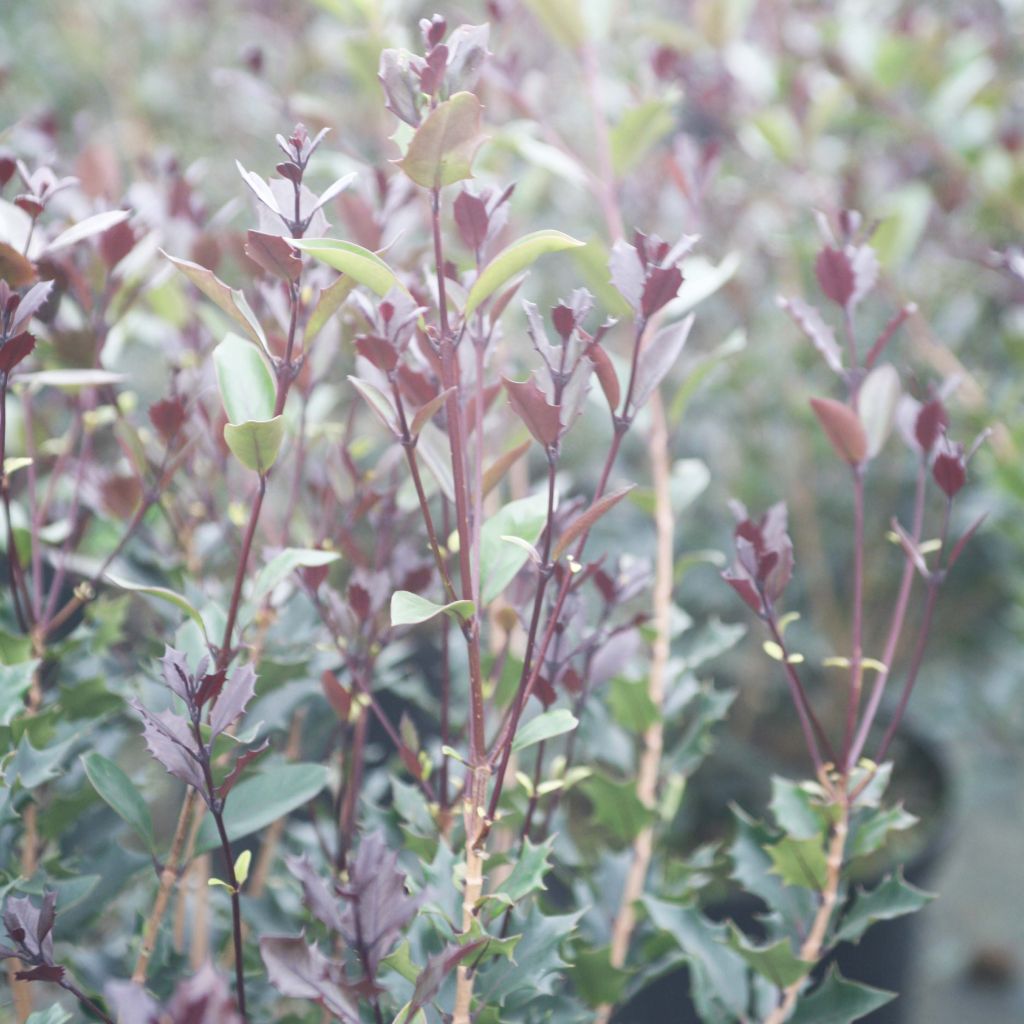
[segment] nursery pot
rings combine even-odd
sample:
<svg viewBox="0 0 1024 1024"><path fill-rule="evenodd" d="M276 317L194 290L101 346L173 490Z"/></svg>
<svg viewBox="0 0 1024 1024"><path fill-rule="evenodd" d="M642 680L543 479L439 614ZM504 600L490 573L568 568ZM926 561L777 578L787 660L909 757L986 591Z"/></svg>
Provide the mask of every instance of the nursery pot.
<svg viewBox="0 0 1024 1024"><path fill-rule="evenodd" d="M911 730L903 728L895 761L892 795L905 801L909 810L921 818L914 831L920 835L919 846L905 858L899 857L907 881L927 889L946 848L950 831L951 782L943 753L936 743ZM835 961L846 978L896 993L898 998L863 1019L868 1024L905 1024L910 1018L908 1001L903 996L908 990L916 952L916 915L911 914L894 920L878 922L870 928L857 944L843 943L815 972L819 974ZM612 1024L702 1024L691 1000L688 972L682 967L655 980L635 995L615 1013ZM759 937L758 917L767 910L762 901L744 892L704 906L704 912L715 921L732 920L751 937ZM873 887L894 862L865 875L858 885ZM712 760L705 768L711 774L721 767ZM745 805L745 809L760 813L761 808Z"/></svg>

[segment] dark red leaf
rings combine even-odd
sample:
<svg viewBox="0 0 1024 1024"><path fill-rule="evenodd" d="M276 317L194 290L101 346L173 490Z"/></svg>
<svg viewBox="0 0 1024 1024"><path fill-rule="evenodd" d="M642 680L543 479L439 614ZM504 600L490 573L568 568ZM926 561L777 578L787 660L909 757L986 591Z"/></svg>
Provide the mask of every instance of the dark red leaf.
<svg viewBox="0 0 1024 1024"><path fill-rule="evenodd" d="M679 268L674 266L665 268L655 267L649 270L646 282L643 289L640 308L643 316L648 319L675 297L683 280L683 276Z"/></svg>
<svg viewBox="0 0 1024 1024"><path fill-rule="evenodd" d="M254 262L268 273L293 282L299 278L302 270L302 261L296 249L280 236L249 230L244 248L245 254Z"/></svg>
<svg viewBox="0 0 1024 1024"><path fill-rule="evenodd" d="M173 396L154 403L149 410L149 418L151 423L165 443L170 443L178 433L185 422L186 415L184 399L178 396Z"/></svg>
<svg viewBox="0 0 1024 1024"><path fill-rule="evenodd" d="M576 317L574 311L563 304L559 304L552 309L552 322L557 332L564 341L567 341L575 328L576 324Z"/></svg>
<svg viewBox="0 0 1024 1024"><path fill-rule="evenodd" d="M269 740L265 739L259 746L245 750L236 760L231 771L225 778L218 790L218 795L221 800L225 800L233 787L240 777L247 765L259 757L269 749Z"/></svg>
<svg viewBox="0 0 1024 1024"><path fill-rule="evenodd" d="M204 675L196 692L195 700L196 706L201 708L210 700L219 696L227 675L226 670L221 670Z"/></svg>
<svg viewBox="0 0 1024 1024"><path fill-rule="evenodd" d="M594 524L624 498L636 486L631 484L617 491L605 495L594 503L570 523L563 532L552 554L552 561L557 562L573 543L592 528Z"/></svg>
<svg viewBox="0 0 1024 1024"><path fill-rule="evenodd" d="M817 417L834 448L841 458L854 465L861 463L867 455L868 447L867 437L858 415L848 406L836 400L825 398L811 398L810 403Z"/></svg>
<svg viewBox="0 0 1024 1024"><path fill-rule="evenodd" d="M428 48L434 48L444 37L447 29L446 20L441 14L434 14L430 20L422 19L420 25L424 38L425 43Z"/></svg>
<svg viewBox="0 0 1024 1024"><path fill-rule="evenodd" d="M15 979L22 981L36 981L59 982L63 978L65 970L62 966L45 964L34 967L29 970L16 972Z"/></svg>
<svg viewBox="0 0 1024 1024"><path fill-rule="evenodd" d="M17 301L16 316L12 321L10 329L10 335L17 335L42 308L48 301L53 291L55 283L51 280L37 283Z"/></svg>
<svg viewBox="0 0 1024 1024"><path fill-rule="evenodd" d="M299 568L299 573L306 586L313 591L318 590L329 574L329 565L322 565L320 566L304 566Z"/></svg>
<svg viewBox="0 0 1024 1024"><path fill-rule="evenodd" d="M762 611L761 600L753 584L746 576L738 575L729 569L721 573L722 579L730 585L753 611L760 615Z"/></svg>
<svg viewBox="0 0 1024 1024"><path fill-rule="evenodd" d="M294 183L300 183L303 175L302 168L291 161L284 161L275 165L275 170L284 178Z"/></svg>
<svg viewBox="0 0 1024 1024"><path fill-rule="evenodd" d="M0 157L0 189L6 186L13 176L16 170L16 161L8 156Z"/></svg>
<svg viewBox="0 0 1024 1024"><path fill-rule="evenodd" d="M9 373L32 352L35 346L35 338L27 332L23 332L5 343L0 350L0 372Z"/></svg>
<svg viewBox="0 0 1024 1024"><path fill-rule="evenodd" d="M545 676L538 676L535 683L533 694L541 703L546 710L552 706L557 698L556 692Z"/></svg>
<svg viewBox="0 0 1024 1024"><path fill-rule="evenodd" d="M352 697L350 692L341 683L333 672L325 670L321 677L321 684L324 695L339 718L343 722L348 722L351 709Z"/></svg>
<svg viewBox="0 0 1024 1024"><path fill-rule="evenodd" d="M818 255L815 265L816 275L820 286L825 295L840 306L845 308L854 292L855 282L853 269L845 252L831 247L825 247Z"/></svg>
<svg viewBox="0 0 1024 1024"><path fill-rule="evenodd" d="M26 287L35 283L37 279L37 272L32 263L21 253L6 243L0 241L0 279L4 280L11 288L19 288Z"/></svg>
<svg viewBox="0 0 1024 1024"><path fill-rule="evenodd" d="M417 978L412 998L406 1015L411 1019L421 1009L435 1000L444 981L458 965L473 956L484 947L489 940L485 937L460 945L452 945L429 958L426 965Z"/></svg>
<svg viewBox="0 0 1024 1024"><path fill-rule="evenodd" d="M966 467L962 447L958 444L952 452L942 452L937 455L932 466L932 474L937 484L949 498L953 498L962 488L966 481Z"/></svg>
<svg viewBox="0 0 1024 1024"><path fill-rule="evenodd" d="M356 339L355 345L358 352L378 369L385 373L390 373L398 363L398 353L393 345L385 339L374 335L363 335Z"/></svg>
<svg viewBox="0 0 1024 1024"><path fill-rule="evenodd" d="M593 343L586 349L586 354L594 366L594 370L612 413L616 413L621 397L619 380L611 359L599 344Z"/></svg>
<svg viewBox="0 0 1024 1024"><path fill-rule="evenodd" d="M537 441L546 447L553 445L558 441L561 429L559 409L549 403L545 394L535 383L532 376L525 382L512 381L507 378L503 379L510 405Z"/></svg>
<svg viewBox="0 0 1024 1024"><path fill-rule="evenodd" d="M489 226L489 216L484 201L464 189L456 198L453 205L454 218L462 240L467 247L475 252L481 248L486 240Z"/></svg>
<svg viewBox="0 0 1024 1024"><path fill-rule="evenodd" d="M930 452L939 438L949 426L949 418L948 413L940 399L936 398L924 404L919 411L915 425L915 436L924 453Z"/></svg>
<svg viewBox="0 0 1024 1024"><path fill-rule="evenodd" d="M139 504L142 494L140 483L136 476L128 474L111 473L104 477L100 485L100 489L104 508L116 518L127 519L132 516Z"/></svg>
<svg viewBox="0 0 1024 1024"><path fill-rule="evenodd" d="M349 606L356 617L360 622L366 621L370 616L372 612L371 596L368 590L357 582L351 582L347 589L347 595Z"/></svg>
<svg viewBox="0 0 1024 1024"><path fill-rule="evenodd" d="M420 70L419 75L421 91L429 96L433 96L439 88L444 78L445 71L447 67L448 51L447 47L442 44L436 46L427 54L424 67Z"/></svg>
<svg viewBox="0 0 1024 1024"><path fill-rule="evenodd" d="M100 254L110 271L133 249L137 239L134 230L127 221L122 221L108 229L100 235L99 242Z"/></svg>

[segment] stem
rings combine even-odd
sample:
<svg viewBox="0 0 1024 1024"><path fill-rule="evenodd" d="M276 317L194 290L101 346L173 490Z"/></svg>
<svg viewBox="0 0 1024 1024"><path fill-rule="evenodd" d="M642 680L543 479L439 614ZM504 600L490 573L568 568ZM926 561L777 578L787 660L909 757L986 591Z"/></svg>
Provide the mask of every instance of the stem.
<svg viewBox="0 0 1024 1024"><path fill-rule="evenodd" d="M13 531L10 496L10 483L4 467L6 456L7 398L8 376L6 372L0 374L0 489L4 507L7 529L7 549L9 578L13 605L20 628L26 633L31 630L31 603L29 599Z"/></svg>
<svg viewBox="0 0 1024 1024"><path fill-rule="evenodd" d="M846 796L840 801L840 814L833 826L832 835L828 850L826 883L820 894L821 902L809 932L801 947L800 958L809 964L817 964L823 953L827 931L837 903L844 852L848 832L850 811ZM783 1024L790 1015L807 978L801 978L782 990L782 998L779 1004L764 1020L764 1024Z"/></svg>
<svg viewBox="0 0 1024 1024"><path fill-rule="evenodd" d="M656 388L651 398L652 427L647 444L655 496L656 562L653 598L655 636L648 682L648 696L658 715L644 733L636 789L638 798L647 809L654 810L664 741L662 713L671 640L671 603L674 574L674 518L671 504L669 442L665 413L660 394ZM654 828L653 823L643 828L633 843L633 851L611 937L610 965L617 969L624 966L636 919L635 903L642 897L653 851ZM609 1003L598 1008L594 1024L607 1024L613 1008Z"/></svg>
<svg viewBox="0 0 1024 1024"><path fill-rule="evenodd" d="M850 688L842 752L842 769L848 773L851 767L850 752L859 710L863 679L863 610L864 572L864 494L865 490L863 465L853 466L854 492L854 564L852 642Z"/></svg>
<svg viewBox="0 0 1024 1024"><path fill-rule="evenodd" d="M242 587L245 579L247 566L267 487L267 474L260 474L255 500L253 503L243 540L234 582L228 614L222 641L216 658L216 671L223 671L230 663L233 653L231 645L235 624L240 607Z"/></svg>
<svg viewBox="0 0 1024 1024"><path fill-rule="evenodd" d="M903 571L882 659L885 668L877 674L871 693L852 745L847 762L849 767L857 764L862 753L882 699L902 632L915 572L913 561L908 554L905 558ZM923 526L925 493L927 474L927 461L923 456L919 467L916 485L912 529L912 539L915 544L920 541Z"/></svg>
<svg viewBox="0 0 1024 1024"><path fill-rule="evenodd" d="M344 783L344 794L340 809L337 826L338 832L335 859L335 868L338 875L344 870L348 851L354 831L355 817L363 771L364 755L369 717L365 708L361 712L355 726L348 767Z"/></svg>
<svg viewBox="0 0 1024 1024"><path fill-rule="evenodd" d="M901 696L895 713L885 733L875 758L877 763L882 763L904 716L909 699L917 679L922 663L934 615L934 611L939 589L944 579L944 569L935 569L929 579L925 606L914 649ZM952 500L947 498L940 539L940 559L945 550L951 514Z"/></svg>
<svg viewBox="0 0 1024 1024"><path fill-rule="evenodd" d="M61 987L70 993L91 1012L97 1017L108 1024L114 1024L113 1019L105 1013L72 982L62 978L58 983Z"/></svg>

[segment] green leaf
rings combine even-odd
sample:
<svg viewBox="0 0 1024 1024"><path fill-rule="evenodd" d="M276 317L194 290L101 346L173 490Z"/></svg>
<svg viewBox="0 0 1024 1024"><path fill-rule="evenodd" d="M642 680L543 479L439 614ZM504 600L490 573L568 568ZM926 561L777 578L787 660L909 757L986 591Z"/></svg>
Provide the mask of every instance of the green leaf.
<svg viewBox="0 0 1024 1024"><path fill-rule="evenodd" d="M251 343L230 332L214 350L213 356L218 384L223 404L229 420L233 425L251 421L268 421L274 415L276 390L272 374L259 350Z"/></svg>
<svg viewBox="0 0 1024 1024"><path fill-rule="evenodd" d="M24 696L31 686L33 676L40 663L38 659L14 665L0 665L0 725L8 726L14 718L25 710Z"/></svg>
<svg viewBox="0 0 1024 1024"><path fill-rule="evenodd" d="M629 973L619 968L613 967L610 962L610 945L599 949L578 948L573 957L571 976L580 995L589 1006L614 1005L621 1000L625 986L629 978Z"/></svg>
<svg viewBox="0 0 1024 1024"><path fill-rule="evenodd" d="M34 1012L26 1019L26 1024L64 1024L72 1020L70 1013L58 1004L54 1004L46 1010L42 1010Z"/></svg>
<svg viewBox="0 0 1024 1024"><path fill-rule="evenodd" d="M578 50L587 39L587 29L580 0L525 0L527 6L553 38L571 50Z"/></svg>
<svg viewBox="0 0 1024 1024"><path fill-rule="evenodd" d="M480 135L481 105L474 93L458 92L434 108L413 134L404 157L396 162L411 180L425 188L436 189L472 177L472 164L476 151L483 140Z"/></svg>
<svg viewBox="0 0 1024 1024"><path fill-rule="evenodd" d="M383 298L393 287L403 288L394 272L382 258L370 250L351 242L328 238L312 238L308 239L288 239L291 244L346 275L359 284L367 287Z"/></svg>
<svg viewBox="0 0 1024 1024"><path fill-rule="evenodd" d="M611 681L608 696L608 705L616 721L631 733L638 734L642 733L659 718L659 712L649 696L646 681L633 681L618 676Z"/></svg>
<svg viewBox="0 0 1024 1024"><path fill-rule="evenodd" d="M767 946L760 946L750 942L734 923L729 922L728 945L734 951L756 972L769 980L780 989L786 987L805 977L815 964L802 960L794 951L789 939L781 939Z"/></svg>
<svg viewBox="0 0 1024 1024"><path fill-rule="evenodd" d="M622 843L631 842L643 828L655 821L656 815L654 811L645 807L638 797L633 782L617 782L603 775L596 774L580 784L580 788L594 805L593 818L596 823L606 828Z"/></svg>
<svg viewBox="0 0 1024 1024"><path fill-rule="evenodd" d="M0 629L0 664L7 666L13 666L30 660L32 656L32 643L30 637L9 633Z"/></svg>
<svg viewBox="0 0 1024 1024"><path fill-rule="evenodd" d="M261 325L240 290L233 290L208 269L190 261L173 257L161 250L162 254L195 286L245 330L249 337L265 350L267 349L266 337Z"/></svg>
<svg viewBox="0 0 1024 1024"><path fill-rule="evenodd" d="M827 857L821 838L801 840L786 836L766 848L773 863L775 873L779 875L787 885L808 888L818 891L824 890L827 880Z"/></svg>
<svg viewBox="0 0 1024 1024"><path fill-rule="evenodd" d="M330 564L340 559L340 553L315 549L285 548L260 569L254 581L249 600L254 603L258 602L296 569L302 567L318 567Z"/></svg>
<svg viewBox="0 0 1024 1024"><path fill-rule="evenodd" d="M428 1024L428 1020L425 1012L421 1009L417 1010L414 1015L410 1013L411 1008L411 1004L406 1004L399 1011L391 1024Z"/></svg>
<svg viewBox="0 0 1024 1024"><path fill-rule="evenodd" d="M609 139L615 176L619 178L627 174L644 159L650 149L673 131L675 124L672 101L663 98L649 100L625 112L611 130Z"/></svg>
<svg viewBox="0 0 1024 1024"><path fill-rule="evenodd" d="M34 389L45 386L71 389L85 387L96 387L121 383L126 379L124 374L98 369L57 369L21 374L17 378L19 384L27 385Z"/></svg>
<svg viewBox="0 0 1024 1024"><path fill-rule="evenodd" d="M543 255L571 248L581 247L586 244L559 231L547 229L531 233L514 242L495 256L481 272L469 292L464 310L464 316L467 320L479 306L509 280L524 270Z"/></svg>
<svg viewBox="0 0 1024 1024"><path fill-rule="evenodd" d="M881 848L886 842L889 832L906 830L914 826L918 820L915 816L906 811L900 804L889 808L873 808L862 814L858 814L855 818L847 854L850 859L871 855Z"/></svg>
<svg viewBox="0 0 1024 1024"><path fill-rule="evenodd" d="M198 627L202 633L204 639L208 639L205 624L198 610L184 597L166 588L135 583L109 573L103 578L114 586L126 591L139 593L154 597L172 605L184 612Z"/></svg>
<svg viewBox="0 0 1024 1024"><path fill-rule="evenodd" d="M480 560L481 601L486 606L501 594L519 571L529 556L527 550L501 538L516 537L530 545L537 543L547 519L547 501L543 492L529 497L510 502L485 521L481 529Z"/></svg>
<svg viewBox="0 0 1024 1024"><path fill-rule="evenodd" d="M357 284L351 276L343 275L321 291L307 321L304 334L304 342L308 348L319 333L341 306Z"/></svg>
<svg viewBox="0 0 1024 1024"><path fill-rule="evenodd" d="M151 852L155 850L152 819L148 806L130 779L117 764L97 752L93 751L82 756L81 761L88 779L100 797L126 822L137 832Z"/></svg>
<svg viewBox="0 0 1024 1024"><path fill-rule="evenodd" d="M419 624L428 621L441 614L465 618L471 616L474 611L474 603L468 600L459 600L443 605L436 604L414 593L405 591L398 591L393 594L391 601L391 626Z"/></svg>
<svg viewBox="0 0 1024 1024"><path fill-rule="evenodd" d="M725 925L712 924L694 906L667 902L648 895L641 900L654 926L671 936L686 957L691 971L691 993L702 1020L742 1020L747 1017L748 999L747 967L743 959L729 948Z"/></svg>
<svg viewBox="0 0 1024 1024"><path fill-rule="evenodd" d="M265 475L272 467L279 453L284 434L284 416L277 416L268 420L226 424L224 428L224 438L229 448L242 464L261 475Z"/></svg>
<svg viewBox="0 0 1024 1024"><path fill-rule="evenodd" d="M837 967L832 967L824 981L810 995L801 998L794 1013L789 1020L789 1024L852 1024L890 1002L896 994L846 980L840 973Z"/></svg>
<svg viewBox="0 0 1024 1024"><path fill-rule="evenodd" d="M372 383L349 374L348 379L364 399L372 412L389 431L397 437L401 436L397 410L391 398Z"/></svg>
<svg viewBox="0 0 1024 1024"><path fill-rule="evenodd" d="M794 839L807 840L816 838L820 840L827 834L829 823L815 783L797 783L779 776L772 776L772 795L770 807L778 826Z"/></svg>
<svg viewBox="0 0 1024 1024"><path fill-rule="evenodd" d="M328 770L323 764L301 763L277 764L243 780L233 787L225 804L224 821L229 840L233 842L258 831L302 806L318 794L328 782ZM201 853L218 847L220 843L214 819L208 813L204 818L198 834L196 852Z"/></svg>
<svg viewBox="0 0 1024 1024"><path fill-rule="evenodd" d="M551 867L549 859L555 837L550 837L542 843L535 845L526 838L521 852L511 871L499 888L497 892L505 895L514 905L532 893L546 889L543 879Z"/></svg>
<svg viewBox="0 0 1024 1024"><path fill-rule="evenodd" d="M887 878L873 890L858 889L853 905L844 915L835 937L837 941L857 942L871 925L880 920L888 920L919 911L935 896L912 885L903 878L901 870Z"/></svg>
<svg viewBox="0 0 1024 1024"><path fill-rule="evenodd" d="M543 712L519 727L512 742L512 750L518 752L532 745L571 731L577 727L579 721L568 709L560 708Z"/></svg>

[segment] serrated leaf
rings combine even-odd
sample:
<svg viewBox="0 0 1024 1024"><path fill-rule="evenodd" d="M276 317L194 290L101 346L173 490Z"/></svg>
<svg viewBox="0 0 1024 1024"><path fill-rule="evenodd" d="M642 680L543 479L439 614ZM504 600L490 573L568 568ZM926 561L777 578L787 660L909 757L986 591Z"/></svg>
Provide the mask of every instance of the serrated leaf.
<svg viewBox="0 0 1024 1024"><path fill-rule="evenodd" d="M546 495L539 493L529 497L510 502L485 521L481 529L480 552L480 574L481 600L484 605L489 604L501 594L523 566L529 556L528 551L501 538L514 537L530 545L536 545L547 521L547 506Z"/></svg>
<svg viewBox="0 0 1024 1024"><path fill-rule="evenodd" d="M161 250L162 254L194 285L224 312L238 323L252 339L265 350L267 349L266 337L262 327L241 291L232 289L207 268L190 261L173 257Z"/></svg>
<svg viewBox="0 0 1024 1024"><path fill-rule="evenodd" d="M579 721L568 709L560 708L543 712L519 727L512 744L513 751L518 752L532 745L571 731L577 727Z"/></svg>
<svg viewBox="0 0 1024 1024"><path fill-rule="evenodd" d="M730 922L728 929L728 946L735 952L756 972L766 978L779 988L785 988L806 976L814 966L813 963L802 960L794 951L789 939L782 939L765 946L754 944L742 933L734 923Z"/></svg>
<svg viewBox="0 0 1024 1024"><path fill-rule="evenodd" d="M284 434L285 425L283 416L277 416L268 420L226 424L224 428L224 438L229 448L242 464L261 475L265 475L272 467L279 453Z"/></svg>
<svg viewBox="0 0 1024 1024"><path fill-rule="evenodd" d="M551 867L549 859L554 841L552 836L536 845L525 837L522 849L511 870L496 892L506 895L513 905L535 892L546 890L543 879Z"/></svg>
<svg viewBox="0 0 1024 1024"><path fill-rule="evenodd" d="M890 831L902 831L912 828L919 820L907 811L900 804L892 807L871 809L862 816L858 815L852 828L847 854L851 858L868 856L880 849L885 843Z"/></svg>
<svg viewBox="0 0 1024 1024"><path fill-rule="evenodd" d="M872 924L881 920L889 920L919 911L935 896L912 885L903 878L902 871L898 871L884 880L873 890L858 889L851 908L844 913L841 923L835 934L835 941L857 942Z"/></svg>
<svg viewBox="0 0 1024 1024"><path fill-rule="evenodd" d="M288 239L290 243L316 259L340 271L358 284L368 287L381 297L386 296L391 289L397 287L405 290L388 264L377 254L352 242L328 238L310 238L306 239Z"/></svg>
<svg viewBox="0 0 1024 1024"><path fill-rule="evenodd" d="M403 158L395 162L413 182L425 188L436 189L472 177L472 161L481 142L480 129L482 106L474 93L458 92L436 106L414 132Z"/></svg>
<svg viewBox="0 0 1024 1024"><path fill-rule="evenodd" d="M154 852L154 838L151 814L144 800L132 782L117 764L95 751L82 755L81 761L87 777L99 796L126 822L138 833L150 851Z"/></svg>
<svg viewBox="0 0 1024 1024"><path fill-rule="evenodd" d="M530 266L542 255L567 249L581 247L584 243L559 231L547 229L534 232L524 236L501 251L486 265L470 289L464 309L464 316L467 320L477 309L484 302L509 280Z"/></svg>
<svg viewBox="0 0 1024 1024"><path fill-rule="evenodd" d="M840 973L837 967L832 967L825 979L813 992L800 998L796 1009L787 1024L852 1024L890 1002L896 994L846 980Z"/></svg>
<svg viewBox="0 0 1024 1024"><path fill-rule="evenodd" d="M779 875L787 885L812 889L821 892L827 883L827 859L824 847L820 838L801 840L792 838L787 836L767 846L766 850L772 860L774 872Z"/></svg>
<svg viewBox="0 0 1024 1024"><path fill-rule="evenodd" d="M637 795L634 782L618 782L600 774L595 774L585 781L579 787L593 804L593 820L610 831L618 841L625 843L632 842L643 828L653 823L656 818L654 811L644 806Z"/></svg>
<svg viewBox="0 0 1024 1024"><path fill-rule="evenodd" d="M414 593L406 591L397 591L392 596L390 610L392 626L411 625L419 624L430 620L441 614L446 614L455 618L472 616L474 609L474 603L468 600L459 600L442 605L436 604Z"/></svg>
<svg viewBox="0 0 1024 1024"><path fill-rule="evenodd" d="M214 350L213 357L219 389L226 414L232 425L252 421L269 421L274 415L276 392L273 376L258 348L238 335L229 333Z"/></svg>
<svg viewBox="0 0 1024 1024"><path fill-rule="evenodd" d="M0 725L7 726L18 716L25 712L24 698L31 686L34 675L41 662L38 658L16 664L0 666Z"/></svg>
<svg viewBox="0 0 1024 1024"><path fill-rule="evenodd" d="M771 781L772 791L770 807L775 820L781 829L793 838L798 840L821 839L828 832L829 822L820 799L809 789L808 784L794 782L779 776L773 776Z"/></svg>
<svg viewBox="0 0 1024 1024"><path fill-rule="evenodd" d="M204 638L208 640L205 624L198 610L184 597L166 588L136 583L114 575L108 572L104 577L106 581L122 590L144 594L170 604L182 611L198 626Z"/></svg>

